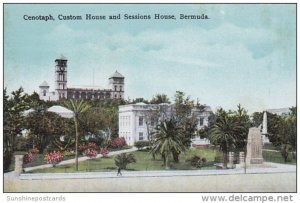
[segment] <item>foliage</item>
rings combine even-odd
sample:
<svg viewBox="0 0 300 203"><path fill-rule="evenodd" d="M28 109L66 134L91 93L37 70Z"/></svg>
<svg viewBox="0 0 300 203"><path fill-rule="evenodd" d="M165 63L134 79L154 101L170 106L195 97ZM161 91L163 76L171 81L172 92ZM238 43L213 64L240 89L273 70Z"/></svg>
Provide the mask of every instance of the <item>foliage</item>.
<svg viewBox="0 0 300 203"><path fill-rule="evenodd" d="M143 103L148 104L149 103L148 100L147 100L143 98L137 98L135 99L131 102L130 103L134 104L139 103Z"/></svg>
<svg viewBox="0 0 300 203"><path fill-rule="evenodd" d="M56 166L56 164L60 163L64 158L63 154L59 151L52 151L54 152L47 153L45 156L45 161L49 164L53 164L51 165Z"/></svg>
<svg viewBox="0 0 300 203"><path fill-rule="evenodd" d="M157 154L158 153L162 155L164 162L165 168L169 170L169 158L174 151L178 154L183 151L185 150L185 146L182 142L180 133L182 133L180 128L177 125L176 121L172 119L169 120L161 121L159 125L157 126L157 130L154 134L153 146L151 150L152 155L153 154Z"/></svg>
<svg viewBox="0 0 300 203"><path fill-rule="evenodd" d="M105 146L105 148L101 148L99 153L104 157L108 157L109 151Z"/></svg>
<svg viewBox="0 0 300 203"><path fill-rule="evenodd" d="M204 157L208 160L203 168L207 169L208 166L211 169L215 168L212 166L214 158L219 152L211 148L194 148L188 150L180 155L181 163L174 163L172 166L172 170L191 170L196 169L191 166L190 162L185 161L190 158L194 155L201 155L201 157ZM127 166L127 169L138 171L160 170L164 170L165 166L162 166L161 162L157 160L153 160L151 154L146 151L136 151L132 153L136 159L136 163L133 163ZM117 167L114 159L116 155L115 156L106 158L98 158L80 162L79 171L85 172L88 167L91 171L112 172L116 172ZM54 168L49 168L41 169L33 171L33 173L37 173L41 172L43 173L47 172L52 173L58 172L62 173L75 172L75 164L61 165ZM280 158L280 154L278 153Z"/></svg>
<svg viewBox="0 0 300 203"><path fill-rule="evenodd" d="M286 163L287 160L288 162L290 151L295 156L294 152L296 152L297 148L296 144L297 142L297 118L296 111L297 113L296 107L292 107L290 108L291 112L287 115L278 115L267 112L267 116L268 134L267 136L272 144L276 147L281 149L280 150L281 154ZM257 113L259 112L257 112L253 114L253 121L254 125L256 125L260 123L262 123L263 112Z"/></svg>
<svg viewBox="0 0 300 203"><path fill-rule="evenodd" d="M281 154L283 158L285 163L288 161L289 153L290 152L292 148L291 145L287 144L282 144L280 151Z"/></svg>
<svg viewBox="0 0 300 203"><path fill-rule="evenodd" d="M118 155L117 155L114 160L115 160L115 165L120 168L122 169L126 169L128 164L132 163L136 163L136 160L133 154L132 153L126 154L128 153L122 153Z"/></svg>
<svg viewBox="0 0 300 203"><path fill-rule="evenodd" d="M90 158L95 158L96 157L98 153L96 152L98 151L93 148L89 148L84 151L84 155Z"/></svg>
<svg viewBox="0 0 300 203"><path fill-rule="evenodd" d="M234 113L228 112L227 113L223 108L217 110L216 117L216 121L215 123L210 130L209 135L209 139L212 144L219 146L220 149L223 153L223 158L224 162L223 162L225 169L227 166L227 155L229 151L234 150L235 147L239 138L239 134L243 131L244 128L241 123L239 119Z"/></svg>
<svg viewBox="0 0 300 203"><path fill-rule="evenodd" d="M146 140L142 140L144 141L138 141L134 143L134 146L138 148L138 150L140 150L144 148L145 147L149 147L151 144L151 142Z"/></svg>
<svg viewBox="0 0 300 203"><path fill-rule="evenodd" d="M192 140L197 134L197 128L199 120L198 120L197 116L202 113L205 109L205 106L200 104L198 100L195 102L191 100L189 96L185 96L185 93L178 91L176 91L175 98L175 103L174 105L175 109L175 113L173 117L176 121L179 128L181 132L179 133L182 144L186 147L182 151L178 151L174 150L172 152L174 161L179 163L179 156L181 152L185 151L185 149L189 148L191 144Z"/></svg>
<svg viewBox="0 0 300 203"><path fill-rule="evenodd" d="M33 146L33 148L29 151L33 154L39 153L39 149L35 146Z"/></svg>
<svg viewBox="0 0 300 203"><path fill-rule="evenodd" d="M156 94L150 101L149 103L152 104L157 104L166 103L170 104L171 103L169 99L166 94Z"/></svg>
<svg viewBox="0 0 300 203"><path fill-rule="evenodd" d="M126 141L124 137L116 137L118 138L114 138L112 141L111 146L114 148L121 148L125 146L126 145Z"/></svg>
<svg viewBox="0 0 300 203"><path fill-rule="evenodd" d="M187 160L190 162L191 166L195 167L196 168L203 168L201 167L205 166L206 162L207 162L206 158L200 158L202 157L198 155L194 155L191 159Z"/></svg>
<svg viewBox="0 0 300 203"><path fill-rule="evenodd" d="M233 112L233 116L236 118L237 126L236 139L234 143L234 147L235 147L233 151L234 151L237 153L240 151L244 151L244 150L246 147L247 138L249 129L251 126L250 116L248 115L246 110L239 104L237 107L237 110Z"/></svg>
<svg viewBox="0 0 300 203"><path fill-rule="evenodd" d="M95 149L96 150L98 148L96 144L97 143L91 142L87 143L88 144L84 143L79 144L78 150L81 154L82 153L87 149Z"/></svg>
<svg viewBox="0 0 300 203"><path fill-rule="evenodd" d="M25 120L24 127L29 130L30 130L28 141L37 147L40 153L44 153L43 152L47 145L51 143L53 139L55 134L60 136L63 132L62 122L62 118L58 115L52 112L47 112L46 109L42 108L40 109L35 111L31 113L26 117L26 122Z"/></svg>
<svg viewBox="0 0 300 203"><path fill-rule="evenodd" d="M280 128L281 116L271 113L267 112L267 130L268 134L267 136L269 139L271 143L273 143L274 146L276 146L280 147L281 144L278 132ZM252 125L256 127L258 127L262 124L263 120L263 113L265 112L254 112L252 116Z"/></svg>
<svg viewBox="0 0 300 203"><path fill-rule="evenodd" d="M75 155L75 151L72 149L66 149L64 152L64 156L74 156Z"/></svg>
<svg viewBox="0 0 300 203"><path fill-rule="evenodd" d="M33 162L34 158L32 153L30 152L26 154L25 154L23 158L23 163L26 164Z"/></svg>
<svg viewBox="0 0 300 203"><path fill-rule="evenodd" d="M23 125L24 119L23 112L29 108L29 106L26 100L29 95L25 94L22 87L17 90L12 92L10 97L8 96L5 88L3 92L3 119L4 117L3 124L3 164L4 170L8 170L10 163L11 165L12 156L16 146L16 137L20 134L23 129Z"/></svg>
<svg viewBox="0 0 300 203"><path fill-rule="evenodd" d="M82 101L75 101L71 100L65 103L66 107L72 110L74 114L73 118L75 126L75 158L76 170L78 170L78 153L79 135L79 127L78 129L79 123L79 119L78 121L80 114L81 114L87 111L90 107L86 102Z"/></svg>

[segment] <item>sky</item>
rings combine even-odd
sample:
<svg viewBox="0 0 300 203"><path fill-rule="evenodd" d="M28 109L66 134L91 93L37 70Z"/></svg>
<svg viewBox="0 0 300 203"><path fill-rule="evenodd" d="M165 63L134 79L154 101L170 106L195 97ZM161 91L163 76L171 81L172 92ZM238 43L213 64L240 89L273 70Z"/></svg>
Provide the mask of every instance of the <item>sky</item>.
<svg viewBox="0 0 300 203"><path fill-rule="evenodd" d="M22 86L26 92L31 93L39 90L38 86L44 81L48 82L52 91L54 90L54 60L63 54L68 60L68 86L89 85L99 86L104 88L108 87L108 77L117 70L125 76L125 98L141 98L150 99L156 94L167 94L173 101L176 90L183 91L194 100L199 99L200 103L208 105L214 109L221 107L234 110L239 103L250 112L261 111L265 109L296 106L296 4L130 4L14 4L5 4L4 9L4 86L10 92ZM110 16L118 14L141 15L151 15L152 19L148 20L122 20L68 21L58 20L58 14L67 15L81 15L84 20L86 14ZM24 15L34 16L51 14L56 21L30 21L22 19ZM206 14L210 19L204 20L179 20L179 14L194 15ZM175 15L176 20L153 20L154 14Z"/></svg>

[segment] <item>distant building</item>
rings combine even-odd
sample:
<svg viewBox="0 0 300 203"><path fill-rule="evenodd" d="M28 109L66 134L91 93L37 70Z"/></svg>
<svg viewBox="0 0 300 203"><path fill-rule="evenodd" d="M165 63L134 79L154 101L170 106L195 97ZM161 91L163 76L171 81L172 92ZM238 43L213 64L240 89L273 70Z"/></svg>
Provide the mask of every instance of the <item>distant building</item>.
<svg viewBox="0 0 300 203"><path fill-rule="evenodd" d="M124 99L124 87L125 85L124 80L125 80L124 76L117 71L109 77L109 86L107 89L103 89L92 87L68 87L67 72L67 59L63 56L59 57L61 58L55 60L55 91L49 92L50 87L45 80L39 87L39 96L41 100L50 101L55 101L60 99L89 100L117 99Z"/></svg>
<svg viewBox="0 0 300 203"><path fill-rule="evenodd" d="M128 145L134 145L135 142L143 140L150 140L151 132L155 132L155 128L158 123L159 119L170 118L175 110L173 104L168 104L164 103L160 104L152 104L139 103L135 104L123 105L119 106L119 137L124 137ZM203 128L208 125L209 121L209 117L212 113L210 106L206 106L204 111L200 111L196 109L192 109L192 113L196 116L198 120L198 124L197 128L199 129ZM193 140L193 145L208 145L210 140L197 138Z"/></svg>

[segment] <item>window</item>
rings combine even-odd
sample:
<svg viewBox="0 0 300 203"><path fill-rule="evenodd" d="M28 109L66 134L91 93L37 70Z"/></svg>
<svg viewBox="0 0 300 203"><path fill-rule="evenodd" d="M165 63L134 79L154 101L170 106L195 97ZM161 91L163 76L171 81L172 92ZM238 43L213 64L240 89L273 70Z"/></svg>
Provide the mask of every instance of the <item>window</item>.
<svg viewBox="0 0 300 203"><path fill-rule="evenodd" d="M46 90L43 90L43 96L46 96Z"/></svg>
<svg viewBox="0 0 300 203"><path fill-rule="evenodd" d="M122 86L118 87L120 88L120 91L122 91Z"/></svg>
<svg viewBox="0 0 300 203"><path fill-rule="evenodd" d="M139 132L139 140L143 140L143 132Z"/></svg>
<svg viewBox="0 0 300 203"><path fill-rule="evenodd" d="M203 126L204 124L204 118L200 118L200 126Z"/></svg>
<svg viewBox="0 0 300 203"><path fill-rule="evenodd" d="M115 84L114 88L116 92L117 90L117 86Z"/></svg>
<svg viewBox="0 0 300 203"><path fill-rule="evenodd" d="M139 117L139 126L143 126L143 117Z"/></svg>
<svg viewBox="0 0 300 203"><path fill-rule="evenodd" d="M151 118L150 125L153 126L154 126L155 122L154 118L152 116Z"/></svg>

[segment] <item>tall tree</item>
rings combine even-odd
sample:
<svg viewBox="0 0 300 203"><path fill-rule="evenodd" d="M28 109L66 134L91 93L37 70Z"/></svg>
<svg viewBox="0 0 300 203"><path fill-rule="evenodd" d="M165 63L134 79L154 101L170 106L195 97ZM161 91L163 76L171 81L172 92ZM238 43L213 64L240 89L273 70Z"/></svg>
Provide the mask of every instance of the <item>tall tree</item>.
<svg viewBox="0 0 300 203"><path fill-rule="evenodd" d="M268 130L267 128L268 133L267 137L268 137L270 141L274 146L278 146L279 147L281 145L280 142L279 134L278 133L281 120L281 116L271 113L267 112L267 122ZM263 112L254 112L252 116L252 125L256 127L260 126L262 124L263 120Z"/></svg>
<svg viewBox="0 0 300 203"><path fill-rule="evenodd" d="M180 132L181 134L181 132L174 119L169 119L171 120L167 120L161 121L157 127L157 131L154 133L154 137L153 146L151 152L151 153L156 154L158 153L162 155L164 162L165 168L168 169L170 168L169 164L170 160L170 156L172 155L173 151L175 151L179 153L185 150L185 146L182 142Z"/></svg>
<svg viewBox="0 0 300 203"><path fill-rule="evenodd" d="M181 141L185 148L186 149L190 147L192 140L197 133L197 126L199 121L197 117L197 115L202 113L205 109L205 107L204 106L200 104L198 99L196 103L187 96L183 92L179 91L176 91L175 98L175 105L174 103L175 113L174 112L173 116L175 119L177 124L181 131L180 136ZM179 151L173 150L173 157L175 162L179 162L179 156L181 152Z"/></svg>
<svg viewBox="0 0 300 203"><path fill-rule="evenodd" d="M26 101L28 95L24 93L24 91L22 87L21 87L17 90L12 92L10 98L7 94L7 92L6 88L4 89L3 94L3 115L4 119L3 124L4 140L3 138L4 145L3 143L4 165L4 170L8 169L11 162L12 157L15 147L15 140L18 134L20 134L23 129L24 117L22 113L30 107Z"/></svg>
<svg viewBox="0 0 300 203"><path fill-rule="evenodd" d="M41 110L43 111L36 111L31 113L26 117L26 121L24 123L24 127L30 131L29 141L39 149L39 153L43 153L43 152L47 145L51 142L53 134L54 134L54 130L56 127L53 123L56 118L57 120L59 116L54 113L45 111L46 110Z"/></svg>
<svg viewBox="0 0 300 203"><path fill-rule="evenodd" d="M237 107L237 108L236 112L235 110L233 116L235 116L237 121L237 125L239 126L239 132L237 132L237 138L235 142L235 150L238 151L243 151L243 148L244 150L246 146L246 142L248 134L249 129L251 126L250 116L247 113L246 109L244 108L239 104Z"/></svg>
<svg viewBox="0 0 300 203"><path fill-rule="evenodd" d="M76 171L78 171L78 154L79 136L79 123L78 121L79 115L83 113L89 109L90 107L86 102L82 101L76 101L70 100L65 102L65 106L71 110L72 110L74 114L73 118L75 126L75 159Z"/></svg>
<svg viewBox="0 0 300 203"><path fill-rule="evenodd" d="M290 152L292 152L294 156L295 155L294 152L296 151L297 135L297 122L295 106L294 109L292 106L291 111L291 113L289 115L281 117L281 118L278 130L278 135L280 142L281 145L280 150L285 162L287 162Z"/></svg>
<svg viewBox="0 0 300 203"><path fill-rule="evenodd" d="M221 108L217 110L216 117L216 121L214 125L212 127L209 133L209 140L210 140L212 144L219 146L220 149L223 153L223 167L227 169L227 161L228 163L227 155L229 151L233 149L234 145L235 144L238 137L237 135L241 130L242 129L236 117L228 112L227 112Z"/></svg>
<svg viewBox="0 0 300 203"><path fill-rule="evenodd" d="M156 94L150 101L151 104L155 104L168 103L169 105L170 101L167 95L165 94Z"/></svg>

